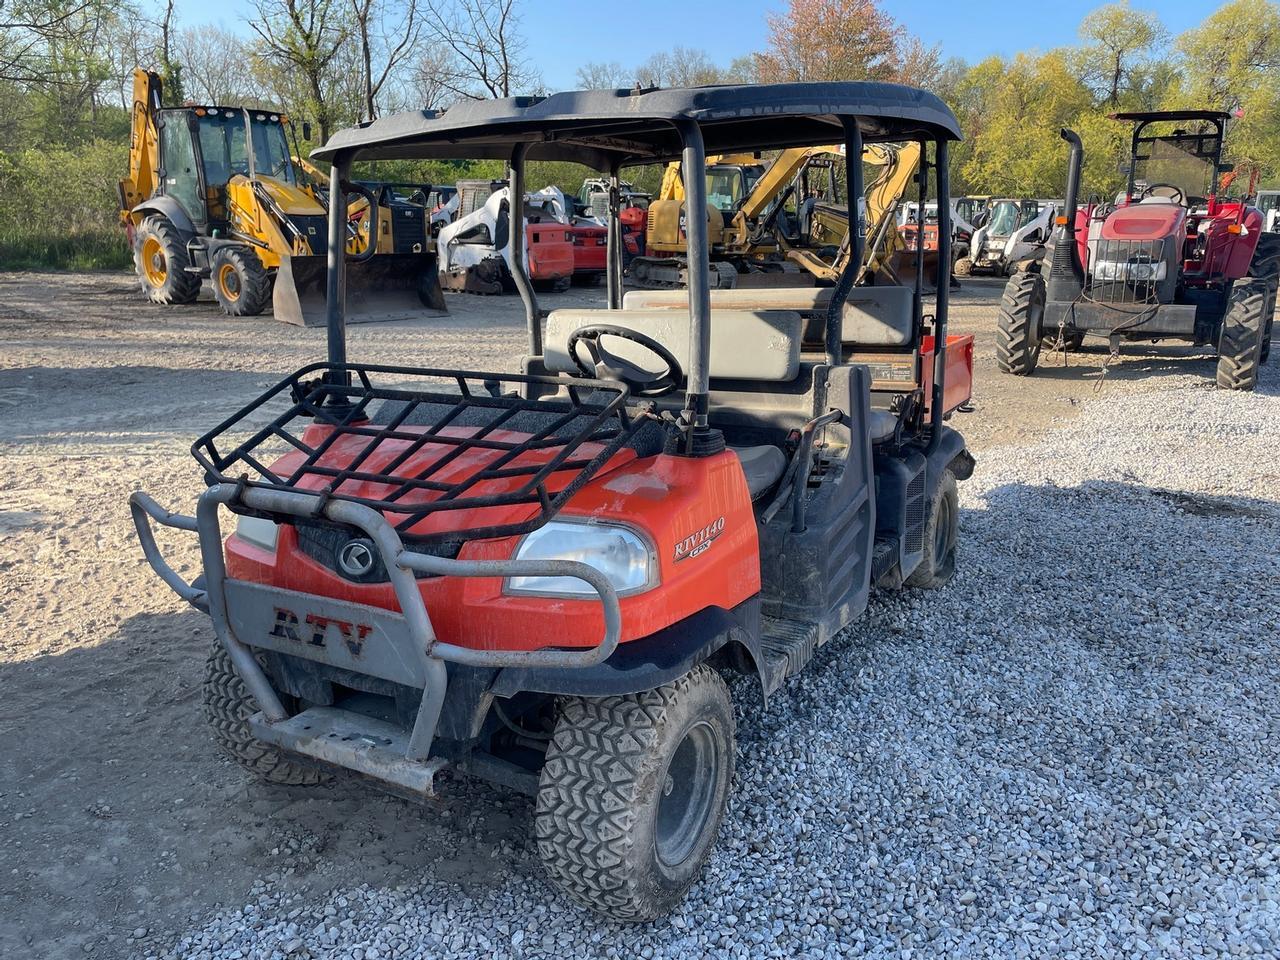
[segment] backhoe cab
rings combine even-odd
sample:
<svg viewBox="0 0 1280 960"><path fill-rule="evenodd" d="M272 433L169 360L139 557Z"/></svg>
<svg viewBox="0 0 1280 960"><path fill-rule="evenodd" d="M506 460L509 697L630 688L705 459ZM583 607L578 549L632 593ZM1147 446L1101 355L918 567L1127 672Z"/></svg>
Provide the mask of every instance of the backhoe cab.
<svg viewBox="0 0 1280 960"><path fill-rule="evenodd" d="M1049 268L1017 275L1007 284L998 319L998 364L1003 372L1026 376L1035 370L1043 342L1077 347L1087 334L1106 337L1114 353L1128 340L1177 340L1214 346L1218 354L1216 381L1220 388L1250 390L1256 383L1259 366L1268 359L1280 271L1280 235L1267 231L1262 212L1246 199L1252 185L1236 197L1224 196L1234 170L1221 159L1229 114L1211 109L1114 114L1112 119L1133 124L1127 185L1116 201L1079 204L1084 147L1077 133L1064 129L1060 134L1070 146L1065 205L1057 224Z"/></svg>
<svg viewBox="0 0 1280 960"><path fill-rule="evenodd" d="M511 271L525 307L529 351L518 372L377 366L347 359L341 266L329 275L329 360L299 369L198 440L192 449L207 485L193 517L170 513L141 491L130 502L145 556L170 588L210 615L216 637L206 676L205 705L221 746L249 770L274 782L312 783L334 771L353 772L402 795L430 797L444 768L532 794L536 849L552 881L577 902L618 920L648 920L674 908L713 851L733 780L735 712L723 674L747 673L765 695L737 708L744 723L866 608L871 591L944 587L957 570L958 484L974 469L963 439L946 421L971 395L974 340L947 334L948 284L926 305L922 285L862 284L863 141L904 141L920 148L919 203L937 186L940 260L949 261L948 145L961 136L953 114L937 97L915 88L875 83L803 83L585 92L465 103L440 113L414 111L341 132L317 152L341 182L358 159L505 159L511 196L523 197L527 159L585 164L610 178L605 307L543 311L525 269L522 231L512 231ZM708 207L705 154L815 146L842 140L852 252L835 286L713 290L708 220L687 222L688 290L623 292L620 169L680 159L689 209ZM197 534L203 577L188 584L162 558L153 523ZM236 531L223 541L223 512L230 510Z"/></svg>
<svg viewBox="0 0 1280 960"><path fill-rule="evenodd" d="M144 70L135 70L129 173L119 184L120 216L133 252L141 288L149 300L166 305L195 302L204 280L210 280L217 303L230 316L254 316L272 305L275 318L299 325L324 325L325 276L327 268L329 190L323 179L312 182L290 155L287 117L276 111L220 106L162 107L160 76ZM445 307L435 275L434 248L425 226L428 213L374 184L347 183L342 186L342 207L349 213L338 239L352 265L347 279L351 322L399 319L442 313Z"/></svg>

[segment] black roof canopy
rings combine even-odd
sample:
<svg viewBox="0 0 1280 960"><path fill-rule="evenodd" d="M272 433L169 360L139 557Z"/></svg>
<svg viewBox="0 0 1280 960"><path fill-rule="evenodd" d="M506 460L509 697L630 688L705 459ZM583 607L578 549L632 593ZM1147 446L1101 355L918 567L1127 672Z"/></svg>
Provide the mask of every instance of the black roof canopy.
<svg viewBox="0 0 1280 960"><path fill-rule="evenodd" d="M442 112L423 110L395 114L338 132L311 155L317 160L427 158L508 159L515 144L530 143L529 159L574 161L606 171L615 160L631 163L661 162L678 158L682 143L674 124L687 119L699 123L708 154L819 145L843 141L840 117L855 116L866 141L890 141L916 138L958 140L962 137L954 114L938 97L921 89L890 83L837 82L729 85L647 90L601 90L558 93L545 97L524 97L462 102Z"/></svg>

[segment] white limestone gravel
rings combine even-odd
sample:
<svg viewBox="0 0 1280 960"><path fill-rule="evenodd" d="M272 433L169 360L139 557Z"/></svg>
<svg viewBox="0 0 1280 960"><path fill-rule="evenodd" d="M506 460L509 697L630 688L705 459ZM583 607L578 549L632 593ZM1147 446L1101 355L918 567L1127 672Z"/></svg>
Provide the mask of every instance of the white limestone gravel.
<svg viewBox="0 0 1280 960"><path fill-rule="evenodd" d="M830 645L760 713L759 695L745 680L732 684L739 710L740 758L735 792L716 855L680 911L649 926L614 926L568 905L543 883L527 831L513 827L495 849L502 863L479 882L424 863L418 881L394 887L360 886L315 899L261 881L243 908L202 918L187 931L139 942L140 955L189 960L249 958L636 957L1187 957L1280 956L1280 368L1272 365L1253 396L1218 393L1199 376L1169 376L1154 393L1103 393L1039 443L986 450L971 481L962 485L961 572L947 590L878 596L863 621ZM403 830L445 833L463 853L488 816L527 819L530 801L453 781L449 818L405 804Z"/></svg>

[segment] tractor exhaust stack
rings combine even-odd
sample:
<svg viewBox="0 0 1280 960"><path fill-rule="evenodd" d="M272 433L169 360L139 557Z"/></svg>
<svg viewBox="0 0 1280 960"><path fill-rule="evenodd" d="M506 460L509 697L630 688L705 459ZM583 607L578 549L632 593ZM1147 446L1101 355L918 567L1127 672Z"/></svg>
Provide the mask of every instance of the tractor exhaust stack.
<svg viewBox="0 0 1280 960"><path fill-rule="evenodd" d="M1084 154L1082 142L1078 134L1069 129L1063 128L1060 136L1070 144L1070 150L1064 207L1055 238L1054 249L1047 284L1047 298L1052 301L1074 301L1082 293L1085 277L1084 268L1081 262L1076 237L1076 224L1079 192Z"/></svg>

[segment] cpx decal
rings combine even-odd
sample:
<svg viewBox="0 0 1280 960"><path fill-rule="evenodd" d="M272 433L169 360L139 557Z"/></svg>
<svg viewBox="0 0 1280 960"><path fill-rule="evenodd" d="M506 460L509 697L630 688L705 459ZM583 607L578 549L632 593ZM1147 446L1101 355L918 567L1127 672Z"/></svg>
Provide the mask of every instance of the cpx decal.
<svg viewBox="0 0 1280 960"><path fill-rule="evenodd" d="M725 517L721 517L676 543L674 553L675 562L697 556L709 549L725 528Z"/></svg>
<svg viewBox="0 0 1280 960"><path fill-rule="evenodd" d="M372 625L350 622L308 613L304 619L305 629L300 623L298 615L292 611L277 607L275 611L275 622L269 636L318 647L326 647L329 638L330 628L334 628L340 640L352 657L360 657L366 639L373 629Z"/></svg>

